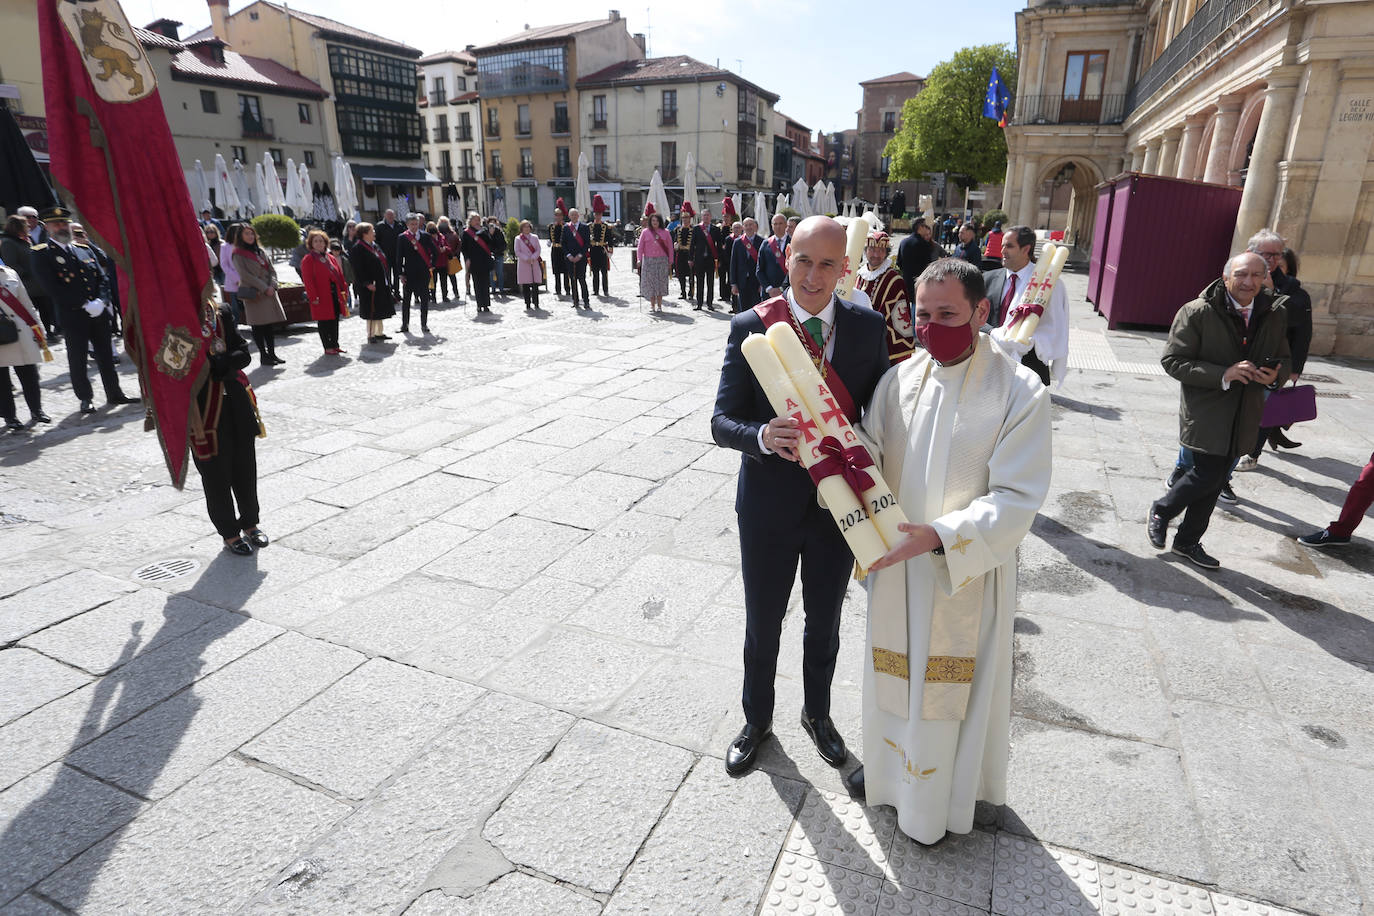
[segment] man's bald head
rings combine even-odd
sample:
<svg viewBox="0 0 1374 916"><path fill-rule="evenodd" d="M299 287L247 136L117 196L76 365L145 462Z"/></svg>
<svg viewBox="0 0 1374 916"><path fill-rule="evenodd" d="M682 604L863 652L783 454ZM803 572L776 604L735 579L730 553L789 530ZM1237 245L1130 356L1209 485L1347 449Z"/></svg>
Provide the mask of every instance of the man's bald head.
<svg viewBox="0 0 1374 916"><path fill-rule="evenodd" d="M1227 263L1223 277L1223 281L1230 296L1242 307L1249 307L1262 287L1268 272L1265 262L1257 253L1246 251L1233 256Z"/></svg>
<svg viewBox="0 0 1374 916"><path fill-rule="evenodd" d="M812 315L819 314L830 301L838 282L844 275L847 263L846 259L847 237L844 227L832 218L825 216L814 216L801 221L793 235L788 251L788 270L792 293L798 304Z"/></svg>

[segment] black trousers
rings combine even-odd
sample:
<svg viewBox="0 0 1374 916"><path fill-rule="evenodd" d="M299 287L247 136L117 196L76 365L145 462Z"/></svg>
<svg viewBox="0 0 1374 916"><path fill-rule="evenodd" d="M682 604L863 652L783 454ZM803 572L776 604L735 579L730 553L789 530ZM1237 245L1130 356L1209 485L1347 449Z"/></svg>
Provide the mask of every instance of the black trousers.
<svg viewBox="0 0 1374 916"><path fill-rule="evenodd" d="M450 292L450 288L454 298L459 298L459 294L458 285L456 281L456 275L450 275L446 267L436 268L437 276L436 286L441 290L443 299L447 302Z"/></svg>
<svg viewBox="0 0 1374 916"><path fill-rule="evenodd" d="M538 308L539 304L539 284L535 283L521 284L525 305Z"/></svg>
<svg viewBox="0 0 1374 916"><path fill-rule="evenodd" d="M714 279L715 271L714 262L706 261L697 265L694 270L694 279L695 295L698 306L715 301Z"/></svg>
<svg viewBox="0 0 1374 916"><path fill-rule="evenodd" d="M675 256L675 263L676 273L680 286L680 298L689 300L692 285L693 285L691 254L686 251L678 250Z"/></svg>
<svg viewBox="0 0 1374 916"><path fill-rule="evenodd" d="M1032 369L1038 375L1045 386L1049 387L1051 383L1051 376L1049 367L1042 361L1038 357L1032 348L1021 359L1022 365Z"/></svg>
<svg viewBox="0 0 1374 916"><path fill-rule="evenodd" d="M61 334L62 328L60 311L49 297L41 295L35 295L30 297L39 313L38 317L43 326L46 335L50 336L55 332Z"/></svg>
<svg viewBox="0 0 1374 916"><path fill-rule="evenodd" d="M13 366L14 372L19 380L27 406L31 414L41 413L41 393L37 364ZM0 366L0 419L11 420L16 418L16 408L10 375L10 366ZM21 334L28 329L23 328Z"/></svg>
<svg viewBox="0 0 1374 916"><path fill-rule="evenodd" d="M719 280L720 293L719 298L723 301L731 301L730 287L728 275L728 255L719 262L717 269Z"/></svg>
<svg viewBox="0 0 1374 916"><path fill-rule="evenodd" d="M470 276L473 283L474 293L477 303L478 311L490 311L490 274L491 266L480 266L474 262L470 269Z"/></svg>
<svg viewBox="0 0 1374 916"><path fill-rule="evenodd" d="M551 251L550 260L550 271L554 277L555 294L562 295L564 291L564 279L567 272L566 264L560 247L559 249Z"/></svg>
<svg viewBox="0 0 1374 916"><path fill-rule="evenodd" d="M265 325L255 325L251 326L252 337L259 351L261 361L265 363L270 360L275 358L275 323Z"/></svg>
<svg viewBox="0 0 1374 916"><path fill-rule="evenodd" d="M604 248L593 248L589 255L590 270L592 277L592 291L599 295L609 296L608 274L609 270L609 256Z"/></svg>
<svg viewBox="0 0 1374 916"><path fill-rule="evenodd" d="M587 280L588 261L585 256L573 262L569 261L567 265L568 274L567 281L568 290L575 305L578 301L579 288L581 296L581 302L585 305L589 305L589 296Z"/></svg>
<svg viewBox="0 0 1374 916"><path fill-rule="evenodd" d="M1198 543L1206 531L1221 489L1226 484L1233 460L1230 456L1205 454L1194 450L1193 455L1194 462L1161 499L1153 504L1152 511L1168 521L1182 514L1184 519L1177 529L1174 541L1175 547L1189 547Z"/></svg>
<svg viewBox="0 0 1374 916"><path fill-rule="evenodd" d="M63 310L62 327L65 335L68 366L73 391L79 401L93 400L93 389L88 374L88 350L93 350L107 400L113 400L123 395L114 362L110 317L105 313L93 318L81 307L67 307Z"/></svg>
<svg viewBox="0 0 1374 916"><path fill-rule="evenodd" d="M744 650L743 708L747 722L760 727L769 725L773 718L777 661L781 632L793 582L800 561L805 621L803 639L803 680L805 713L816 718L829 714L831 683L838 653L841 606L853 564L853 556L829 512L813 500L803 524L792 530L781 530L774 524L740 514L739 526L746 611L746 634Z"/></svg>
<svg viewBox="0 0 1374 916"><path fill-rule="evenodd" d="M193 455L194 463L202 477L208 514L216 530L222 538L232 538L242 530L252 529L259 524L259 517L254 430L248 429L244 417L238 416L231 403L224 403L219 428L218 452L214 457L203 460Z"/></svg>
<svg viewBox="0 0 1374 916"><path fill-rule="evenodd" d="M412 297L416 300L419 306L421 327L427 326L427 318L429 305L433 297L433 291L428 284L428 278L414 278L406 277L405 288L403 302L403 316L402 326L408 326L410 317Z"/></svg>

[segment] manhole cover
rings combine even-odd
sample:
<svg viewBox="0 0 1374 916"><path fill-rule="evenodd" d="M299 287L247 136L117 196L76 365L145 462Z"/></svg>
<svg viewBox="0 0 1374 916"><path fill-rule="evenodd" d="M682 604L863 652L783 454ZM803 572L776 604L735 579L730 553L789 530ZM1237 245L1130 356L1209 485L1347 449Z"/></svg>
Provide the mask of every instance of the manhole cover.
<svg viewBox="0 0 1374 916"><path fill-rule="evenodd" d="M132 574L134 579L142 582L155 583L167 581L185 576L199 569L201 565L199 561L186 558L177 558L159 561L146 565L137 570Z"/></svg>
<svg viewBox="0 0 1374 916"><path fill-rule="evenodd" d="M1337 392L1320 390L1316 392L1316 396L1321 398L1336 399L1351 399L1355 396L1348 392Z"/></svg>

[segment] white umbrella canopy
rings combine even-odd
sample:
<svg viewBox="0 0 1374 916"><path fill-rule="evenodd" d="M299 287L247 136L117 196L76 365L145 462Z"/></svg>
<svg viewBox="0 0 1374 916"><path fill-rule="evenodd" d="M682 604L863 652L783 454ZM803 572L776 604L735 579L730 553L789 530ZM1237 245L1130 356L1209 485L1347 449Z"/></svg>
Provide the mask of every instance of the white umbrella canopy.
<svg viewBox="0 0 1374 916"><path fill-rule="evenodd" d="M770 221L769 212L765 194L760 191L755 191L754 198L753 215L758 222L761 230L766 228Z"/></svg>
<svg viewBox="0 0 1374 916"><path fill-rule="evenodd" d="M669 204L660 170L656 168L652 174L647 197L647 203L652 203L663 221L665 226L672 217Z"/></svg>
<svg viewBox="0 0 1374 916"><path fill-rule="evenodd" d="M305 196L301 187L299 172L293 159L288 157L285 168L285 206L290 209L293 217L299 220L306 216L305 207Z"/></svg>
<svg viewBox="0 0 1374 916"><path fill-rule="evenodd" d="M589 218L591 207L591 196L589 184L589 162L585 152L580 152L577 167L577 174L574 192L574 206L580 211L580 215L585 219Z"/></svg>
<svg viewBox="0 0 1374 916"><path fill-rule="evenodd" d="M731 195L732 204L734 204L734 209L737 219L742 218L743 214L743 197L740 192L736 192Z"/></svg>
<svg viewBox="0 0 1374 916"><path fill-rule="evenodd" d="M257 211L250 193L250 184L244 164L236 158L233 163L231 176L240 204L242 217L252 217Z"/></svg>
<svg viewBox="0 0 1374 916"><path fill-rule="evenodd" d="M808 189L804 179L799 178L793 185L792 192L790 199L792 208L804 219L812 214L809 205Z"/></svg>
<svg viewBox="0 0 1374 916"><path fill-rule="evenodd" d="M201 162L198 158L194 163L194 169L190 177L190 192L195 204L197 215L202 210L211 208L209 185Z"/></svg>
<svg viewBox="0 0 1374 916"><path fill-rule="evenodd" d="M784 194L779 194L775 203L775 215L782 215L783 210L790 207L796 209L792 206L788 195Z"/></svg>
<svg viewBox="0 0 1374 916"><path fill-rule="evenodd" d="M241 215L244 208L240 200L231 174L222 154L216 154L215 163L215 194L220 206L226 217L237 217Z"/></svg>
<svg viewBox="0 0 1374 916"><path fill-rule="evenodd" d="M255 190L257 202L255 211L260 214L272 212L271 206L272 198L270 193L267 189L266 178L262 163L258 161L255 165Z"/></svg>
<svg viewBox="0 0 1374 916"><path fill-rule="evenodd" d="M268 198L268 203L264 212L281 213L285 205L285 201L282 192L282 186L270 153L264 153L262 164L265 188Z"/></svg>
<svg viewBox="0 0 1374 916"><path fill-rule="evenodd" d="M684 202L690 203L693 212L700 212L696 177L696 162L694 153L689 151L686 155L684 173Z"/></svg>
<svg viewBox="0 0 1374 916"><path fill-rule="evenodd" d="M499 222L504 226L507 218L507 213L505 199L502 197L495 200L492 210L492 215L496 217Z"/></svg>
<svg viewBox="0 0 1374 916"><path fill-rule="evenodd" d="M826 198L829 208L829 212L839 213L839 207L834 184L828 181L826 185Z"/></svg>
<svg viewBox="0 0 1374 916"><path fill-rule="evenodd" d="M357 209L359 204L356 186L351 169L342 156L336 156L334 160L334 188L336 200L336 206L341 218L346 219L356 219L358 215Z"/></svg>
<svg viewBox="0 0 1374 916"><path fill-rule="evenodd" d="M313 185L307 167L303 161L297 166L299 184L304 204L304 215L308 215L314 218L320 218L319 209L319 204L313 191Z"/></svg>
<svg viewBox="0 0 1374 916"><path fill-rule="evenodd" d="M813 215L823 215L830 212L827 200L825 196L825 186L823 180L818 180L813 186L811 190L811 209Z"/></svg>

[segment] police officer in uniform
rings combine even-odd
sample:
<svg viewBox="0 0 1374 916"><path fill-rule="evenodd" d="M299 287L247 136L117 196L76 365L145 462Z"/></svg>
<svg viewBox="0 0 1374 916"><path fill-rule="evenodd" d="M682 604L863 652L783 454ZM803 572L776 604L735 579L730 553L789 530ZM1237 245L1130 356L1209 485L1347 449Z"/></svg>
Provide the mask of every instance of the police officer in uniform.
<svg viewBox="0 0 1374 916"><path fill-rule="evenodd" d="M602 197L598 193L592 199L593 221L590 227L591 245L589 255L589 263L592 275L592 291L601 297L609 296L609 285L608 274L610 263L610 258L614 248L614 234L612 228L602 220L607 209Z"/></svg>
<svg viewBox="0 0 1374 916"><path fill-rule="evenodd" d="M554 221L547 226L548 237L551 246L550 261L550 269L554 277L555 293L560 296L564 293L563 284L564 278L567 274L567 267L564 255L562 241L566 211L564 199L560 197L556 202Z"/></svg>
<svg viewBox="0 0 1374 916"><path fill-rule="evenodd" d="M673 232L675 253L676 271L680 286L680 299L691 300L695 283L692 274L692 248L693 220L695 216L694 208L690 202L684 200L680 213L680 224Z"/></svg>
<svg viewBox="0 0 1374 916"><path fill-rule="evenodd" d="M87 371L88 349L93 349L108 403L112 406L139 403L139 399L126 396L121 389L113 355L109 280L90 248L73 240L70 226L72 213L64 207L54 207L43 210L41 217L49 234L48 241L31 248L31 264L34 275L61 314L61 322L65 335L70 379L82 413L94 413L93 390Z"/></svg>

